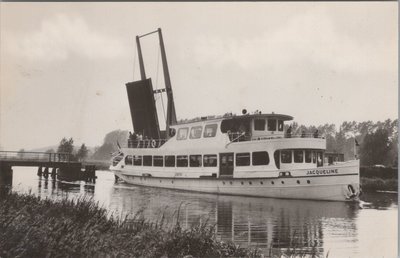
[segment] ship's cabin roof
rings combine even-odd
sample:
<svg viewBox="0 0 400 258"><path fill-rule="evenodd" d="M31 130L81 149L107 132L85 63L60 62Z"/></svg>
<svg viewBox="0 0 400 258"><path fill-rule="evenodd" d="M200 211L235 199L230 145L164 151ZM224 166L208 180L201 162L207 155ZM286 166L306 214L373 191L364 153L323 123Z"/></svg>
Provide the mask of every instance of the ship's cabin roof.
<svg viewBox="0 0 400 258"><path fill-rule="evenodd" d="M261 119L278 119L284 121L288 121L293 120L293 117L288 115L271 113L269 114L259 114L261 113L255 114L236 115L234 114L229 113L222 116L208 116L200 117L192 119L187 119L178 121L177 125L176 125L170 127L173 127L185 124L200 122L215 121L236 120L242 120Z"/></svg>
<svg viewBox="0 0 400 258"><path fill-rule="evenodd" d="M270 113L272 114L258 114L234 115L227 115L219 117L206 117L183 122L170 126L170 135L173 142L186 143L191 140L202 139L207 143L215 137L219 139L226 139L227 136L231 142L236 142L283 138L323 138L316 132L302 132L301 135L294 135L289 128L285 129L284 125L284 121L288 121L294 118L287 115ZM139 148L155 147L159 147L169 140L165 139L146 139L143 141L139 140L137 141L131 140L131 146Z"/></svg>

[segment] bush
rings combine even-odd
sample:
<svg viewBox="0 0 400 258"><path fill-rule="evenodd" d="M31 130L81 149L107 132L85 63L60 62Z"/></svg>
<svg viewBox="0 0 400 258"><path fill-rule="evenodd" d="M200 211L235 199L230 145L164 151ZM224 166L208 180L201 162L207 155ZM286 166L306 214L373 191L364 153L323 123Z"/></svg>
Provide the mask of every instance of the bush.
<svg viewBox="0 0 400 258"><path fill-rule="evenodd" d="M389 179L384 179L375 177L373 178L367 178L361 177L361 186L363 191L368 192L380 190L383 191L397 191L398 189L398 180L393 178Z"/></svg>

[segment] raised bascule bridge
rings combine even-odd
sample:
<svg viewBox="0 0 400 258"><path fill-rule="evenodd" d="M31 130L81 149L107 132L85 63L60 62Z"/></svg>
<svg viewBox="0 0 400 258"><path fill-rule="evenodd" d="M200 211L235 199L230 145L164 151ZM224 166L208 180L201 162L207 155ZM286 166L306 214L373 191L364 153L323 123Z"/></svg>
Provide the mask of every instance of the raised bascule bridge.
<svg viewBox="0 0 400 258"><path fill-rule="evenodd" d="M66 181L72 181L83 180L89 182L95 182L96 177L95 172L97 168L93 165L86 165L82 168L82 162L73 161L71 153L64 153L60 152L56 153L38 152L5 151L0 151L0 186L7 185L12 185L13 167L38 167L37 175L45 178L52 177L50 178Z"/></svg>

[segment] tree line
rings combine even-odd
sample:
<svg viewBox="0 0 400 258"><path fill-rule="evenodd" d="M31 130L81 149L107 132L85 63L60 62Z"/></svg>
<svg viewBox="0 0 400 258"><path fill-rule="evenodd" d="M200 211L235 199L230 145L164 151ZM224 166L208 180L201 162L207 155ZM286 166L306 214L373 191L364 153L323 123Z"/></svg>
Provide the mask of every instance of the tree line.
<svg viewBox="0 0 400 258"><path fill-rule="evenodd" d="M70 154L70 160L73 161L83 161L87 158L89 154L89 150L85 144L83 143L77 150L75 147L73 138L66 139L68 138L64 137L60 142L57 149L56 153L65 153ZM49 149L45 152L48 153L55 153L55 149Z"/></svg>
<svg viewBox="0 0 400 258"><path fill-rule="evenodd" d="M345 160L350 160L355 158L355 154L360 160L362 166L381 165L393 167L398 167L398 120L386 119L388 120L375 122L369 121L362 122L350 121L345 121L337 128L335 124L327 124L316 126L313 125L309 126L299 124L295 121L285 126L285 132L290 125L294 134L299 134L306 133L311 134L318 130L318 133L326 138L327 147L327 152L343 153ZM89 149L83 144L75 150L73 138L63 138L60 142L56 152L70 153L73 160L82 161L87 158L94 160L109 160L113 152L117 151L119 145L125 146L128 138L128 131L124 130L115 130L106 134L102 145L95 147L93 154L89 156ZM48 150L48 152L54 152L54 150Z"/></svg>

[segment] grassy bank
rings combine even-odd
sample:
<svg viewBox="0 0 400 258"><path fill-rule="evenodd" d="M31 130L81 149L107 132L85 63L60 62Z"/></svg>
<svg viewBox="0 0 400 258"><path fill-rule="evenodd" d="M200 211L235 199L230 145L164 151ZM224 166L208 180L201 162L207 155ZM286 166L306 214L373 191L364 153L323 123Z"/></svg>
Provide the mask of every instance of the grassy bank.
<svg viewBox="0 0 400 258"><path fill-rule="evenodd" d="M360 167L360 181L362 189L365 192L386 191L398 191L398 172L397 168L392 168L372 167L368 167L362 166L364 167Z"/></svg>
<svg viewBox="0 0 400 258"><path fill-rule="evenodd" d="M119 219L108 215L107 211L91 201L83 199L54 201L29 195L23 195L7 192L0 195L0 257L97 257L183 257L188 254L197 257L254 257L259 256L256 250L252 250L241 248L231 243L224 243L216 240L213 227L203 224L187 229L182 229L179 224L168 225L162 219L157 223L151 223L138 216L130 220L126 219Z"/></svg>
<svg viewBox="0 0 400 258"><path fill-rule="evenodd" d="M382 191L397 191L398 189L398 179L396 178L390 178L386 179L374 177L373 178L361 177L360 179L361 187L364 192L374 192L379 190Z"/></svg>

